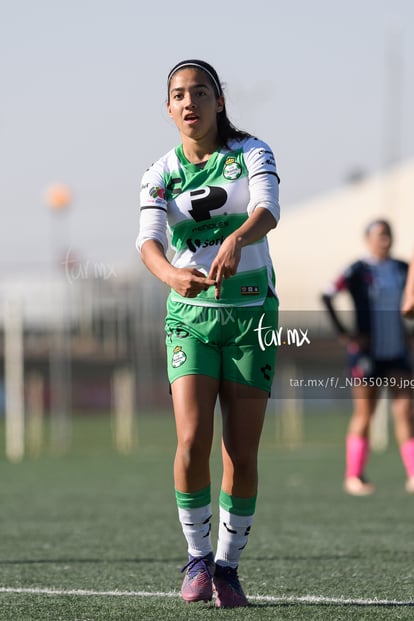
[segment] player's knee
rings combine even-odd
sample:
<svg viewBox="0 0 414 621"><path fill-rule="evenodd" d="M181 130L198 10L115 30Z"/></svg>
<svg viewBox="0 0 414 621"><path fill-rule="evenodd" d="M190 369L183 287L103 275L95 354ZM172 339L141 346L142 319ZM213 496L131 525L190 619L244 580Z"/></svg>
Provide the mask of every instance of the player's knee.
<svg viewBox="0 0 414 621"><path fill-rule="evenodd" d="M210 448L205 441L202 441L193 436L188 436L185 438L179 440L177 447L177 455L189 469L192 465L204 462L209 459L210 452Z"/></svg>
<svg viewBox="0 0 414 621"><path fill-rule="evenodd" d="M234 471L240 474L240 476L244 476L249 477L253 474L254 476L257 472L257 455L254 453L238 449L240 450L232 450L228 451L228 455L233 467Z"/></svg>

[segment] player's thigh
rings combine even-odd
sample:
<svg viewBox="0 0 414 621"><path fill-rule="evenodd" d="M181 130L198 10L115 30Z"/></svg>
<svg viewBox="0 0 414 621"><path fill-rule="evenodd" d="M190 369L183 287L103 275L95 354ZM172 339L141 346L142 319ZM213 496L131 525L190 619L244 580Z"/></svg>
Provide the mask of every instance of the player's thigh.
<svg viewBox="0 0 414 621"><path fill-rule="evenodd" d="M414 386L414 381L412 373L412 366L408 355L393 360L383 365L384 367L382 375L387 383L389 393L393 399L406 399L411 400L412 398Z"/></svg>
<svg viewBox="0 0 414 621"><path fill-rule="evenodd" d="M221 367L220 354L216 346L202 341L196 336L183 328L171 330L167 333L166 345L167 353L167 371L170 384L177 430L178 440L185 443L193 443L204 436L208 445L212 432L214 408L217 397Z"/></svg>
<svg viewBox="0 0 414 621"><path fill-rule="evenodd" d="M214 429L214 414L219 386L219 380L206 375L190 375L179 376L172 384L171 389L178 442L180 446L196 447L198 452L209 455Z"/></svg>
<svg viewBox="0 0 414 621"><path fill-rule="evenodd" d="M229 338L223 349L223 355L222 359L223 369L222 375L224 380L231 382L237 385L247 385L261 390L270 393L276 367L277 347L277 338L272 339L268 332L276 333L278 322L278 304L276 298L268 298L262 307L257 307L237 309L237 323L233 327L235 331L233 340ZM264 341L261 329L265 325L269 337Z"/></svg>
<svg viewBox="0 0 414 621"><path fill-rule="evenodd" d="M374 386L357 385L352 388L353 408L353 415L364 420L370 420L374 413L378 402L379 394L378 388Z"/></svg>
<svg viewBox="0 0 414 621"><path fill-rule="evenodd" d="M174 315L170 312L166 319L166 327L167 371L170 384L179 378L188 375L207 375L219 380L221 372L221 361L220 352L216 342L217 322L209 309L180 305L184 308L174 308Z"/></svg>

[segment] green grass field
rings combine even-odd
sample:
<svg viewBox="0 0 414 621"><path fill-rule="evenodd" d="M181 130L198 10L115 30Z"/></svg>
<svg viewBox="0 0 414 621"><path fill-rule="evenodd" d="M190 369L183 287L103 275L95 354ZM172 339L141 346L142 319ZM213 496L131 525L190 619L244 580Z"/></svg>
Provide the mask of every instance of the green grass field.
<svg viewBox="0 0 414 621"><path fill-rule="evenodd" d="M171 416L141 416L138 421L137 448L131 456L117 456L112 445L110 420L106 417L77 418L74 422L72 450L63 458L48 454L16 464L7 463L1 447L0 621L96 621L229 619L246 620L386 620L414 618L414 499L403 492L404 473L393 440L386 452L372 455L369 471L379 491L371 498L350 498L342 492L343 440L347 419L345 415L306 415L303 442L291 449L279 442L278 423L271 414L266 423L260 456L260 489L255 524L240 566L240 577L252 604L248 609L216 610L212 604L183 604L178 595L182 577L180 570L186 559L186 548L177 518L172 479L172 463L175 445L174 425ZM220 473L218 420L212 463L214 503L217 507Z"/></svg>

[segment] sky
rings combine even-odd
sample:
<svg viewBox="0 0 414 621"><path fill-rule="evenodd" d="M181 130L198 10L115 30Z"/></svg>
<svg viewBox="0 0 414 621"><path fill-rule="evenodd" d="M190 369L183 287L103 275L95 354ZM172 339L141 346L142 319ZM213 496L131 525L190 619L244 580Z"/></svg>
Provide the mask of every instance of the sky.
<svg viewBox="0 0 414 621"><path fill-rule="evenodd" d="M282 213L344 184L352 173L378 174L389 162L414 158L414 3L410 0L263 0L259 2L210 0L203 3L144 2L129 0L0 0L0 208L0 280L22 272L39 273L59 256L60 248L68 248L85 266L102 265L110 272L139 263L134 241L138 231L140 179L147 166L179 142L178 133L165 111L166 77L170 68L183 58L203 58L215 66L224 85L228 113L234 124L268 142L274 151L281 179L280 196ZM47 205L46 192L55 183L69 188L72 200L65 212L55 213Z"/></svg>

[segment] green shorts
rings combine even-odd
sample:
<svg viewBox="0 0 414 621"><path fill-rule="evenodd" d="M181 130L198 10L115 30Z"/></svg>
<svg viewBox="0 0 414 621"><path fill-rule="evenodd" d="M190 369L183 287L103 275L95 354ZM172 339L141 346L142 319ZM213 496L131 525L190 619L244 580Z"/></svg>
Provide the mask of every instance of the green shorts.
<svg viewBox="0 0 414 621"><path fill-rule="evenodd" d="M274 374L276 361L277 339L272 337L278 326L278 300L274 297L267 297L262 306L246 307L205 307L167 300L166 332L167 362L168 377L170 384L180 377L193 374L200 374L252 386L270 392Z"/></svg>

